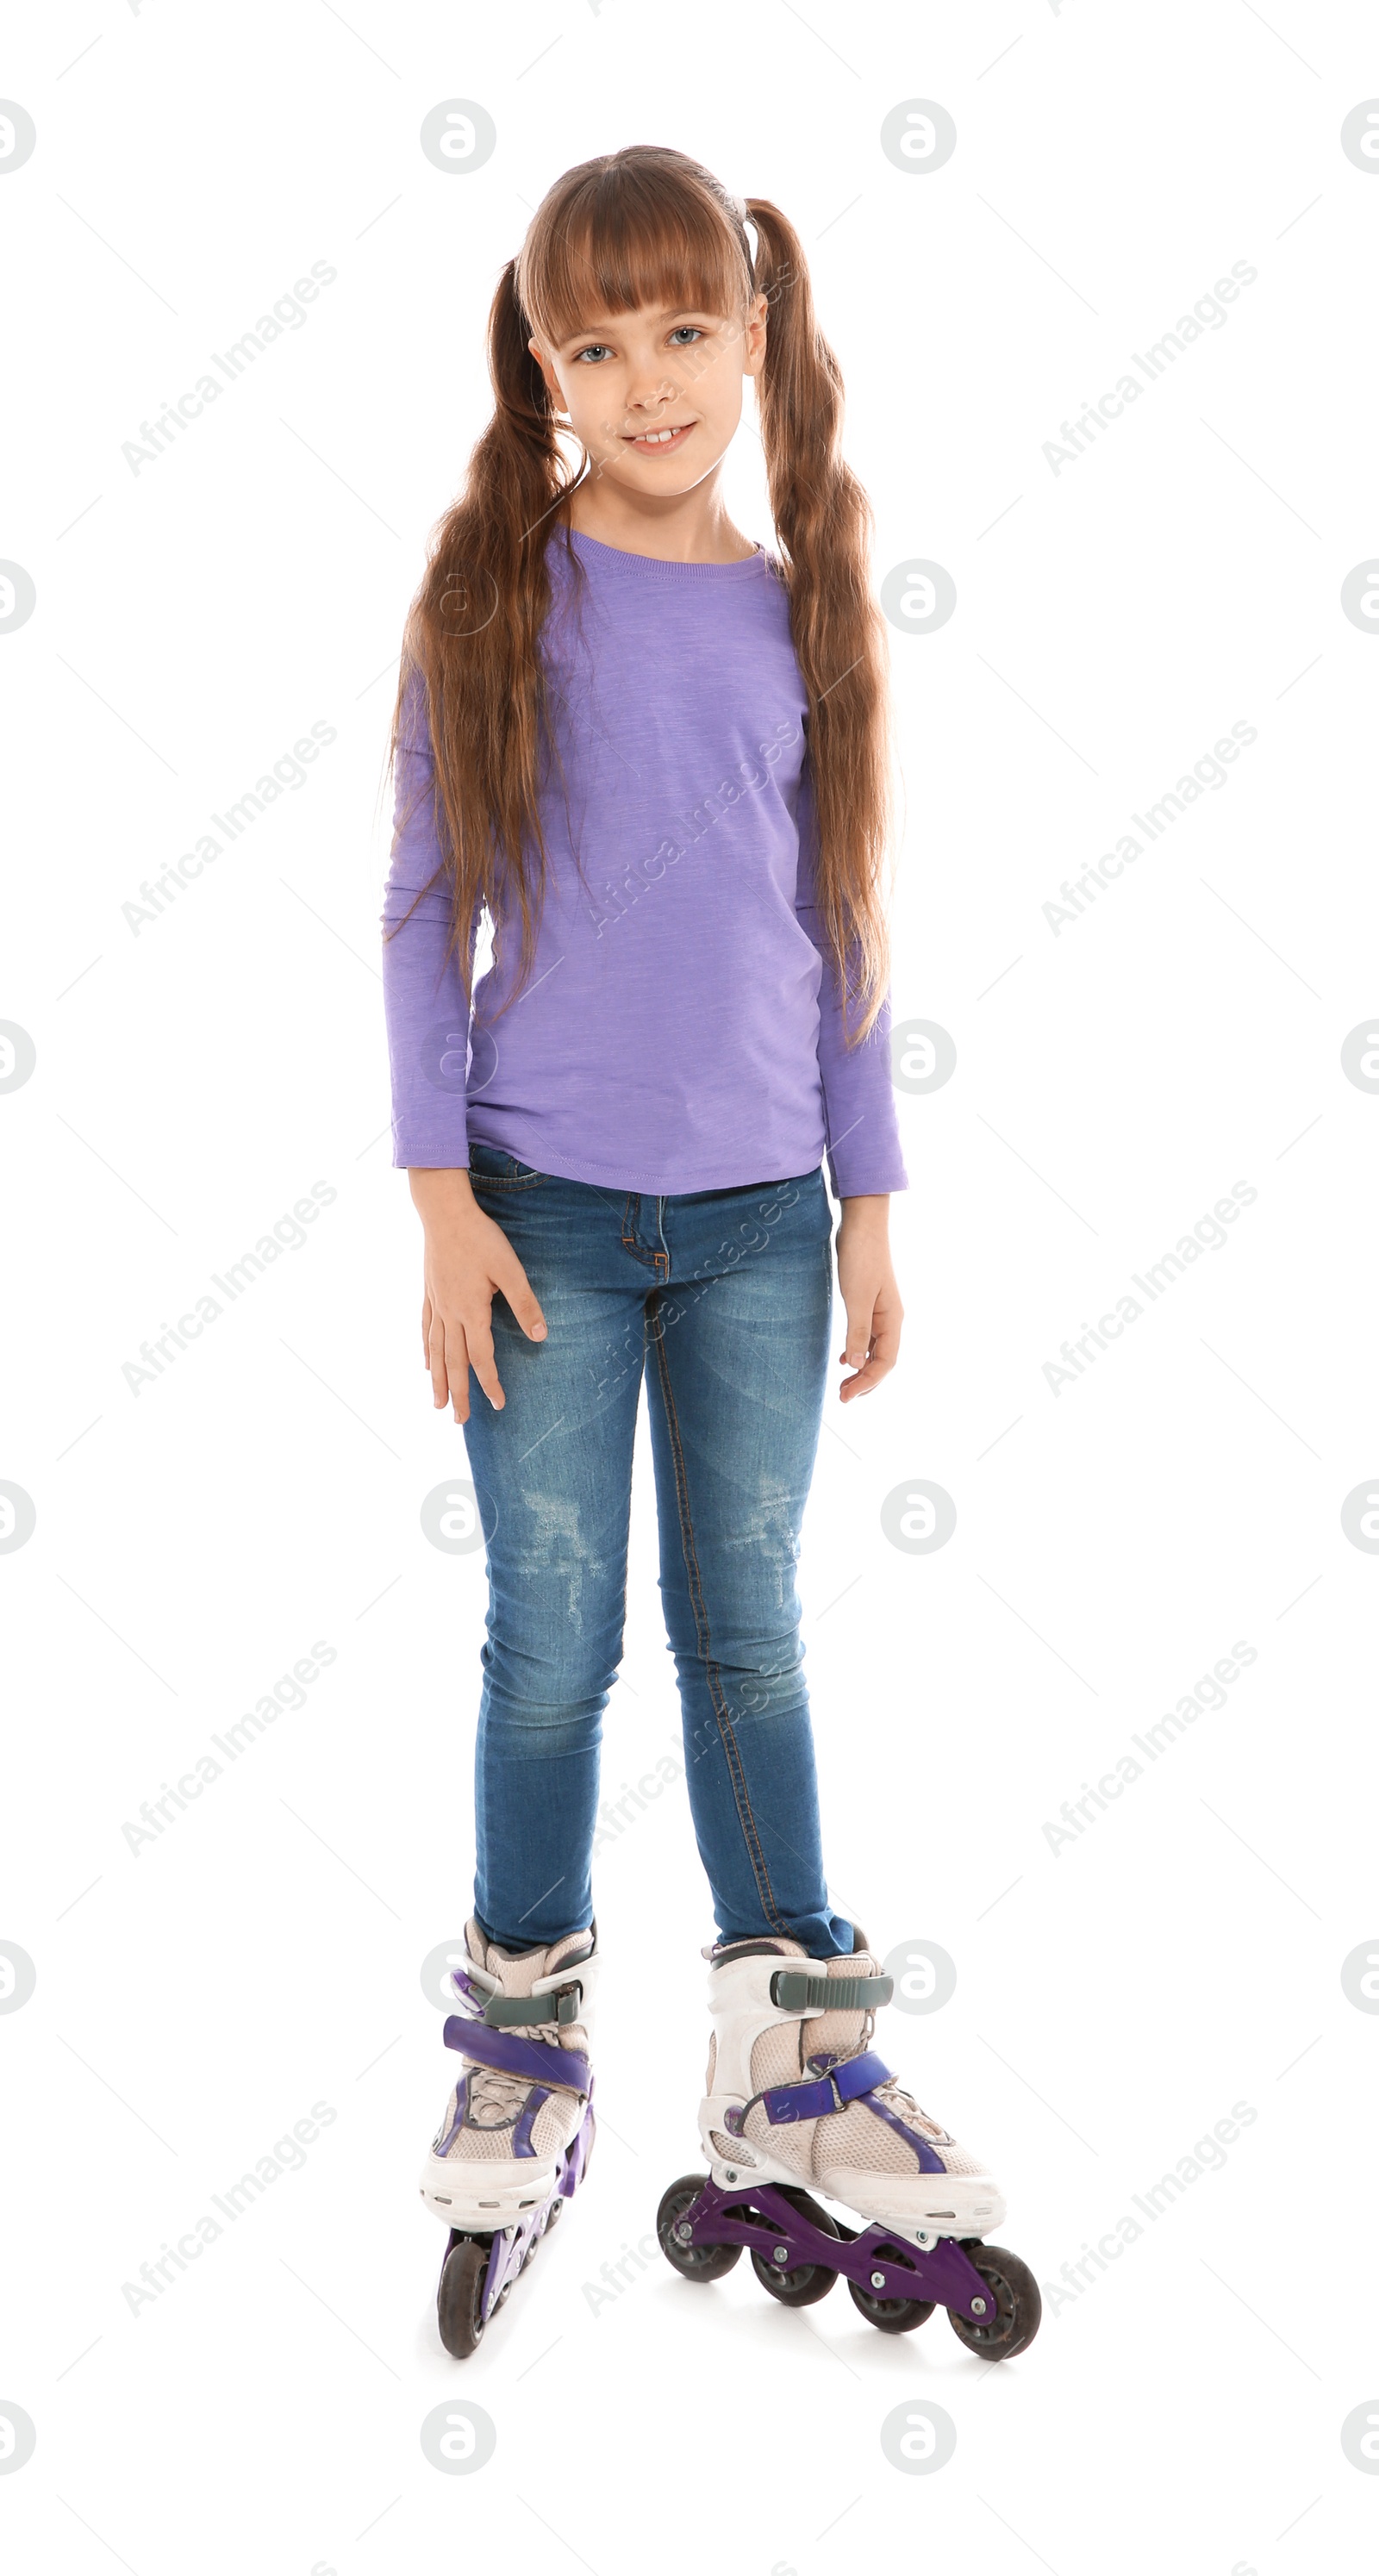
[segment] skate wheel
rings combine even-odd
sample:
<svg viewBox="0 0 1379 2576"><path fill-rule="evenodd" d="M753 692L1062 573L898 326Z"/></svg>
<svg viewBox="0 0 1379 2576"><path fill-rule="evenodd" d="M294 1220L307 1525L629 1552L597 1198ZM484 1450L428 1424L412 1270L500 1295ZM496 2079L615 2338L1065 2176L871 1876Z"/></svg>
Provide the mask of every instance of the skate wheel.
<svg viewBox="0 0 1379 2576"><path fill-rule="evenodd" d="M742 2250L739 2243L685 2247L674 2235L675 2225L704 2189L707 2177L701 2174L681 2177L664 2194L657 2210L656 2231L663 2253L682 2278L705 2283L722 2277L734 2267Z"/></svg>
<svg viewBox="0 0 1379 2576"><path fill-rule="evenodd" d="M834 2270L822 2264L803 2264L787 2270L774 2265L764 2254L753 2248L751 2255L752 2266L763 2287L781 2304L793 2308L811 2305L826 2296L837 2277ZM788 2203L825 2235L839 2241L839 2229L830 2215L802 2189L778 2184L775 2188Z"/></svg>
<svg viewBox="0 0 1379 2576"><path fill-rule="evenodd" d="M482 2299L492 2240L455 2233L443 2264L437 2295L437 2315L441 2343L452 2357L466 2359L476 2350L484 2330Z"/></svg>
<svg viewBox="0 0 1379 2576"><path fill-rule="evenodd" d="M848 2287L853 2303L864 2317L881 2331L894 2334L909 2332L926 2322L933 2313L935 2302L922 2299L895 2299L880 2297L849 2278Z"/></svg>
<svg viewBox="0 0 1379 2576"><path fill-rule="evenodd" d="M964 2346L979 2357L995 2360L1015 2357L1032 2343L1040 2325L1042 2303L1037 2281L1021 2259L1002 2248L974 2240L964 2240L963 2250L992 2293L993 2312L981 2320L949 2311L949 2323Z"/></svg>

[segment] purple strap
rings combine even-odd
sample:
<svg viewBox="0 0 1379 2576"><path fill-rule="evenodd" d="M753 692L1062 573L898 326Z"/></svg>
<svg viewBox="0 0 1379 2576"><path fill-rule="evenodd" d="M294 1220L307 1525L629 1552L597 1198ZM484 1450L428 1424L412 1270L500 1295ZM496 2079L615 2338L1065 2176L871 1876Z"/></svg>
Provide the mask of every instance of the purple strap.
<svg viewBox="0 0 1379 2576"><path fill-rule="evenodd" d="M456 2015L448 2017L443 2028L444 2043L468 2058L528 2082L566 2088L586 2096L590 2090L589 2062L584 2052L522 2038L516 2034Z"/></svg>
<svg viewBox="0 0 1379 2576"><path fill-rule="evenodd" d="M451 1982L458 1996L481 2016L491 1990L480 1986L466 1970L451 1971Z"/></svg>
<svg viewBox="0 0 1379 2576"><path fill-rule="evenodd" d="M513 2135L513 2154L517 2157L533 2158L536 2152L532 2137L533 2126L539 2110L550 2097L550 2087L536 2086L532 2091L516 2123Z"/></svg>
<svg viewBox="0 0 1379 2576"><path fill-rule="evenodd" d="M432 2152L438 2157L444 2158L466 2122L468 2107L469 2076L463 2073L456 2087L454 2116L449 2125L439 2133L434 2143Z"/></svg>
<svg viewBox="0 0 1379 2576"><path fill-rule="evenodd" d="M898 2133L916 2154L919 2171L931 2174L946 2174L948 2169L942 2158L929 2141L912 2130L905 2121L879 2100L866 2097L866 2107Z"/></svg>
<svg viewBox="0 0 1379 2576"><path fill-rule="evenodd" d="M761 2096L770 2123L774 2125L790 2124L831 2113L844 2104L870 2092L873 2087L888 2080L891 2072L879 2055L871 2051L847 2060L816 2081L769 2088Z"/></svg>

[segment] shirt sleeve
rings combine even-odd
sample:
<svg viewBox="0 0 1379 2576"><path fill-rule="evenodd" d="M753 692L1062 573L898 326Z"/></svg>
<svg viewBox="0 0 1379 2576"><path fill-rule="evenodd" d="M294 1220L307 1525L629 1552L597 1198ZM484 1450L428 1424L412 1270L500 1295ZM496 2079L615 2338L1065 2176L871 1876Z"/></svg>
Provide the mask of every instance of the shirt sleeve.
<svg viewBox="0 0 1379 2576"><path fill-rule="evenodd" d="M905 1191L908 1180L901 1147L891 1070L889 989L872 1029L862 1044L847 1046L840 980L827 929L814 900L816 837L812 787L807 760L799 794L800 859L796 906L797 916L821 956L818 1055L823 1094L828 1166L837 1198Z"/></svg>
<svg viewBox="0 0 1379 2576"><path fill-rule="evenodd" d="M434 770L421 675L414 674L406 692L395 767L394 837L384 899L382 969L393 1108L394 1165L398 1167L465 1169L468 1163L466 1104L469 1016L457 954L450 952L451 894L445 875L432 884L442 863L434 810ZM479 922L477 912L470 930L470 959Z"/></svg>

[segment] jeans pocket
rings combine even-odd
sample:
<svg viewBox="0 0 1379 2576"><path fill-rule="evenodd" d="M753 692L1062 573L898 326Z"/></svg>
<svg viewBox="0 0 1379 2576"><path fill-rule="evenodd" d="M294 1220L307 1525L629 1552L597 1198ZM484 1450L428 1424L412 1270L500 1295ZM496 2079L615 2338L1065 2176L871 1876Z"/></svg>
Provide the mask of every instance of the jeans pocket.
<svg viewBox="0 0 1379 2576"><path fill-rule="evenodd" d="M468 1168L472 1186L505 1189L536 1186L548 1176L526 1165L506 1151L471 1137L468 1149Z"/></svg>

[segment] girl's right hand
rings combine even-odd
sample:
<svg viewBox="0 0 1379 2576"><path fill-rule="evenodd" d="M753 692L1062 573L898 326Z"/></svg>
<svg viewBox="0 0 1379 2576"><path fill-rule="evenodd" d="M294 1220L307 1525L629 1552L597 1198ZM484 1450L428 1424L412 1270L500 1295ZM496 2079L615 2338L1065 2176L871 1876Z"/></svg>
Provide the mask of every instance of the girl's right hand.
<svg viewBox="0 0 1379 2576"><path fill-rule="evenodd" d="M436 1409L451 1401L456 1422L466 1422L469 1411L469 1372L471 1367L494 1409L502 1409L506 1400L497 1373L491 1322L492 1295L501 1291L526 1336L537 1343L546 1337L546 1323L519 1259L501 1228L482 1211L474 1197L467 1171L416 1168L408 1173L412 1197L422 1219L425 1237L422 1331L424 1363L430 1373Z"/></svg>

